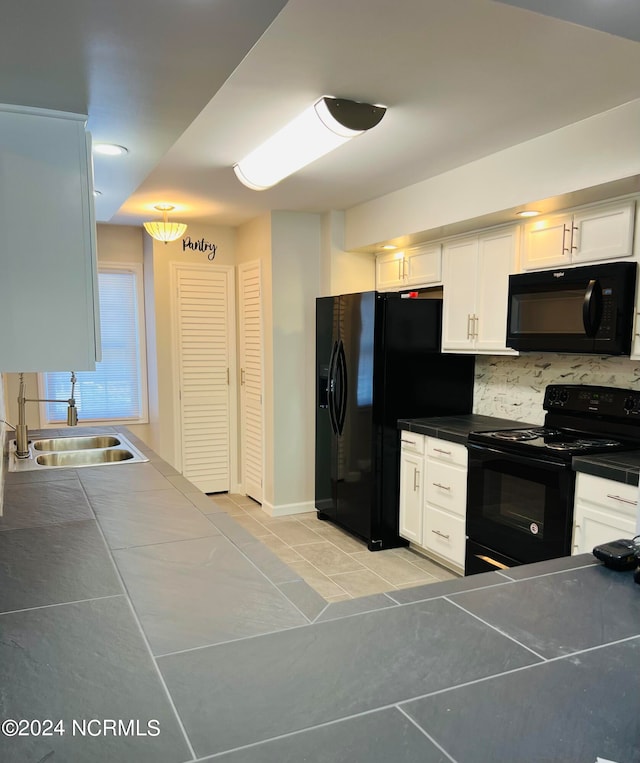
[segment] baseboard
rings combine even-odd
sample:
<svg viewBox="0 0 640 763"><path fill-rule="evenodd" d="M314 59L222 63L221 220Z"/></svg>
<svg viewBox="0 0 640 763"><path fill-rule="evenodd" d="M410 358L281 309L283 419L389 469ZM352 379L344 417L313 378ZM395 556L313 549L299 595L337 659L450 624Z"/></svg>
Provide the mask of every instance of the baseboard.
<svg viewBox="0 0 640 763"><path fill-rule="evenodd" d="M274 517L287 516L311 512L315 512L315 505L313 501L302 503L298 503L284 504L275 506L263 500L262 508L268 515Z"/></svg>

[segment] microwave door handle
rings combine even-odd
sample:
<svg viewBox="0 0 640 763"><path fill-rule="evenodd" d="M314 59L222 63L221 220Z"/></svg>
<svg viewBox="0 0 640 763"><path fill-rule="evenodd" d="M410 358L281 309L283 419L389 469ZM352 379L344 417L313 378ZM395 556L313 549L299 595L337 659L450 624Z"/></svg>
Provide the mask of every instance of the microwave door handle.
<svg viewBox="0 0 640 763"><path fill-rule="evenodd" d="M601 318L602 310L602 291L600 283L597 279L591 279L585 292L583 303L583 324L587 337L594 337L598 330Z"/></svg>

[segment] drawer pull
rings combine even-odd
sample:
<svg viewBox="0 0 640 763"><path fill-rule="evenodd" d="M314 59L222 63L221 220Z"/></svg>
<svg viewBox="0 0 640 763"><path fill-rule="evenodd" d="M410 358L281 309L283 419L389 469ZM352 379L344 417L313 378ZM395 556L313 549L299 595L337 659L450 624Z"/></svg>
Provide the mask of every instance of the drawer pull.
<svg viewBox="0 0 640 763"><path fill-rule="evenodd" d="M434 448L434 452L435 452L451 456L452 455L451 451L448 451L437 448Z"/></svg>
<svg viewBox="0 0 640 763"><path fill-rule="evenodd" d="M419 488L419 473L418 469L414 468L414 487L413 485L414 492L418 490Z"/></svg>
<svg viewBox="0 0 640 763"><path fill-rule="evenodd" d="M637 506L637 501L635 501L623 498L619 496L610 494L607 494L607 498L610 498L630 505Z"/></svg>
<svg viewBox="0 0 640 763"><path fill-rule="evenodd" d="M437 530L431 530L431 532L447 540L449 540L450 536L449 534L444 534Z"/></svg>
<svg viewBox="0 0 640 763"><path fill-rule="evenodd" d="M452 487L443 485L444 484L434 482L433 485L444 490L450 491L452 489L450 488Z"/></svg>

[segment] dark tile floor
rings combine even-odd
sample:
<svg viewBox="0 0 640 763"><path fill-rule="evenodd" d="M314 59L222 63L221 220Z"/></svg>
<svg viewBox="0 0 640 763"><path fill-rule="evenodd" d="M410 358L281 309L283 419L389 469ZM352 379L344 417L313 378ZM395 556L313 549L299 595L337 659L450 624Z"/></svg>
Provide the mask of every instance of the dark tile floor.
<svg viewBox="0 0 640 763"><path fill-rule="evenodd" d="M180 763L221 760L231 763L314 763L399 761L403 763L594 763L597 756L619 763L640 762L640 702L635 679L640 668L640 592L630 575L610 572L585 557L329 602L233 517L197 490L138 441L150 458L149 464L70 470L40 473L31 482L23 475L7 474L4 514L0 525L0 720L62 721L57 731L0 737L1 763L147 763ZM305 521L284 529L295 543L314 528ZM405 566L394 561L388 572L404 574Z"/></svg>

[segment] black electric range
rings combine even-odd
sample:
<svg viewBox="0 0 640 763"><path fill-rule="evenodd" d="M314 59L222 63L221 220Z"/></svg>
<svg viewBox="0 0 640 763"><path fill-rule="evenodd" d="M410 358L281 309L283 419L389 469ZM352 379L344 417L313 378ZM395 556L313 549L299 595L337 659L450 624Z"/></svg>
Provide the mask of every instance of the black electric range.
<svg viewBox="0 0 640 763"><path fill-rule="evenodd" d="M640 392L628 389L583 385L549 385L545 391L543 408L547 411L543 426L471 433L468 440L469 460L467 507L467 544L465 573L469 574L570 555L575 478L571 463L573 457L640 448Z"/></svg>

